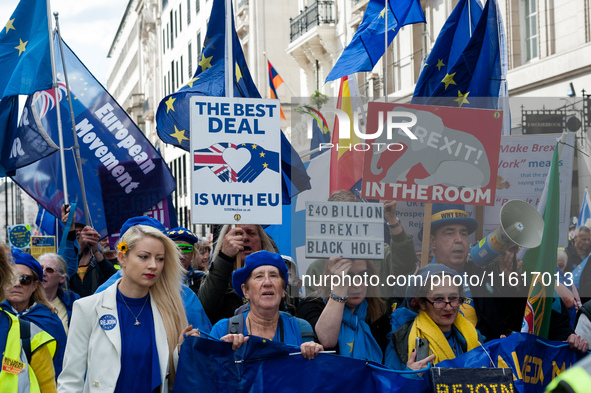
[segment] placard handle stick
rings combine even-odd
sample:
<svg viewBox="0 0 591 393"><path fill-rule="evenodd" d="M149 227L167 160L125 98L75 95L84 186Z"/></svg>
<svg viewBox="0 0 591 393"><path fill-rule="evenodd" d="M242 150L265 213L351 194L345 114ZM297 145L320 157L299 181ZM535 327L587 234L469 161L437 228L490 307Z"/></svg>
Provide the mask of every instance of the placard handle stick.
<svg viewBox="0 0 591 393"><path fill-rule="evenodd" d="M242 268L241 254L240 250L236 256L236 269L238 269ZM240 224L236 224L235 226L236 228L240 228Z"/></svg>
<svg viewBox="0 0 591 393"><path fill-rule="evenodd" d="M477 205L476 207L475 205L475 218L478 223L483 223L484 221L484 206ZM478 241L483 238L483 225L479 225L476 230L475 233L475 241Z"/></svg>
<svg viewBox="0 0 591 393"><path fill-rule="evenodd" d="M423 231L422 242L421 263L421 267L425 267L428 263L430 238L431 226L432 206L432 202L425 203L424 216Z"/></svg>

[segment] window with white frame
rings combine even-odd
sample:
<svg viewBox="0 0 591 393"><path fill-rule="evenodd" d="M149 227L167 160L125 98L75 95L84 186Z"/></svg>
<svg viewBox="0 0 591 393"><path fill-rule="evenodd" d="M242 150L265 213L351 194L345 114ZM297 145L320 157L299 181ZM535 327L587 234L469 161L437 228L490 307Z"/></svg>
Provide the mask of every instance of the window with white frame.
<svg viewBox="0 0 591 393"><path fill-rule="evenodd" d="M523 26L525 30L523 36L524 40L523 40L525 48L524 54L525 56L524 60L527 62L538 57L538 19L537 0L523 0L524 22Z"/></svg>

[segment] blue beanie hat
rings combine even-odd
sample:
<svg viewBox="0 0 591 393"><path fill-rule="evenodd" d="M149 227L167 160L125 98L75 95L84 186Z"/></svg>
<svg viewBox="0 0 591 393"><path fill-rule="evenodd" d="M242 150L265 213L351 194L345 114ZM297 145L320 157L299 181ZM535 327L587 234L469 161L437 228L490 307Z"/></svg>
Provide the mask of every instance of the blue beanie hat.
<svg viewBox="0 0 591 393"><path fill-rule="evenodd" d="M28 267L35 272L39 279L39 281L43 281L43 269L39 262L30 254L26 253L19 249L13 248L12 251L12 257L15 264L20 264Z"/></svg>
<svg viewBox="0 0 591 393"><path fill-rule="evenodd" d="M238 295L244 298L245 297L242 290L241 285L245 283L253 270L261 266L268 265L277 267L285 282L285 288L287 288L288 280L288 270L285 262L279 254L262 250L248 255L245 259L245 266L242 268L235 271L232 276L232 284L235 291Z"/></svg>
<svg viewBox="0 0 591 393"><path fill-rule="evenodd" d="M153 227L162 232L164 232L165 228L162 223L155 219L151 217L145 216L134 217L129 219L125 222L121 228L120 234L120 238L122 238L126 231L133 226L140 225L144 225Z"/></svg>
<svg viewBox="0 0 591 393"><path fill-rule="evenodd" d="M166 231L166 235L173 241L183 241L188 243L192 245L196 244L199 240L191 231L185 228L181 227L177 227Z"/></svg>

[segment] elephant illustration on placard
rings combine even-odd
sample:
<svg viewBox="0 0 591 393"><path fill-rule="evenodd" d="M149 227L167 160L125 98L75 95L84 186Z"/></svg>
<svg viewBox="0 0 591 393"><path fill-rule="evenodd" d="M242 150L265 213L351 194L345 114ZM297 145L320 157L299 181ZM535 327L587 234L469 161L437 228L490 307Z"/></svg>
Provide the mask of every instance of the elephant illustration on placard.
<svg viewBox="0 0 591 393"><path fill-rule="evenodd" d="M401 130L393 135L402 135L396 139L409 146L405 152L389 167L381 182L386 183L406 182L408 172L417 165L421 164L430 176L420 179L415 179L416 185L441 185L445 186L477 188L486 186L490 180L490 170L489 161L482 143L474 136L468 133L446 127L440 117L430 112L403 108L408 112L412 112L416 115L417 121L410 131L418 138L413 140L407 138ZM378 166L382 151L374 143L374 149L371 161L371 173L378 176L386 169ZM383 133L378 142L393 142L383 140L385 133ZM395 116L395 111L387 114Z"/></svg>

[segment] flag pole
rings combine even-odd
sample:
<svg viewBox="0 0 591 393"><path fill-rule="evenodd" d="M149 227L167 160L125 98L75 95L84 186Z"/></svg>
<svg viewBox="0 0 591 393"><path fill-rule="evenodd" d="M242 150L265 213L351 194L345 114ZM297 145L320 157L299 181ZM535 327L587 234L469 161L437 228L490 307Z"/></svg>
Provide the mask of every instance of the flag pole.
<svg viewBox="0 0 591 393"><path fill-rule="evenodd" d="M231 0L225 0L225 10L226 14L225 27L225 35L226 39L225 52L225 94L226 98L233 98L233 44L232 40L233 36L232 31L232 26L233 22L232 17L232 4ZM237 269L241 268L241 251L236 256L236 263ZM241 227L238 223L235 227Z"/></svg>
<svg viewBox="0 0 591 393"><path fill-rule="evenodd" d="M53 86L55 93L56 101L56 109L58 132L58 137L61 167L64 198L64 204L69 205L68 191L66 174L63 136L61 120L61 113L59 101L59 86L57 80L57 75L55 57L55 53L53 41L53 37L51 23L51 15L50 0L46 0L48 17L48 28L50 53L52 72Z"/></svg>
<svg viewBox="0 0 591 393"><path fill-rule="evenodd" d="M388 102L387 85L387 79L388 45L388 0L385 0L385 6L384 11L385 17L384 38L385 42L384 63L384 99L386 103Z"/></svg>
<svg viewBox="0 0 591 393"><path fill-rule="evenodd" d="M472 29L471 24L472 26L471 19L471 0L467 0L468 2L468 18L467 18L469 25L469 36L471 39L472 35Z"/></svg>
<svg viewBox="0 0 591 393"><path fill-rule="evenodd" d="M65 82L66 86L67 98L69 105L72 127L74 144L74 148L76 159L76 164L81 190L84 210L86 225L88 226L92 226L92 222L90 218L90 214L86 197L85 184L81 164L80 152L76 130L75 116L74 114L70 90L69 83L64 55L63 44L61 37L61 32L59 26L59 13L55 11L54 15L56 23L56 30L58 35Z"/></svg>
<svg viewBox="0 0 591 393"><path fill-rule="evenodd" d="M225 96L228 98L233 98L233 45L232 40L233 36L232 31L232 4L231 0L225 0L226 21L225 26L225 34L226 38L225 53Z"/></svg>

